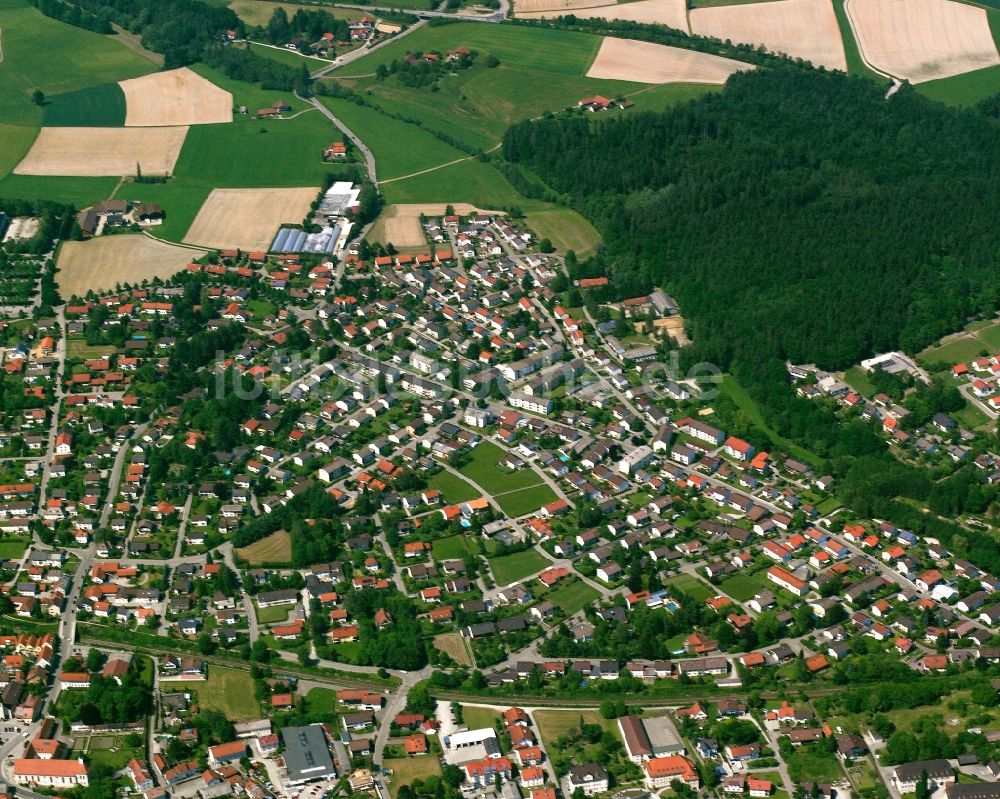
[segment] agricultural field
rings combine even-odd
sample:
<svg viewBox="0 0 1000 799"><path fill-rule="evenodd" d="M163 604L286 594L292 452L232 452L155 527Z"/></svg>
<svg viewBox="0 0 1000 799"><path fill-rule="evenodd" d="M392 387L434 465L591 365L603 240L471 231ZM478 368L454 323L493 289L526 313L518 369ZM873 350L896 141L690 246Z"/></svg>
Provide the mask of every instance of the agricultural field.
<svg viewBox="0 0 1000 799"><path fill-rule="evenodd" d="M174 275L194 259L202 257L206 251L179 247L150 238L142 234L124 234L77 242L63 242L58 256L56 280L63 297L82 297L90 290L99 291L114 288L116 284L137 283L157 277L165 279Z"/></svg>
<svg viewBox="0 0 1000 799"><path fill-rule="evenodd" d="M260 714L260 707L254 695L254 686L249 672L240 670L223 668L214 665L209 667L207 680L203 683L191 684L188 689L197 692L197 703L201 709L212 709L220 711L229 719L235 722L257 718Z"/></svg>
<svg viewBox="0 0 1000 799"><path fill-rule="evenodd" d="M762 46L771 51L807 60L818 66L846 71L847 63L836 15L831 0L777 0L754 4L697 8L690 12L691 29L694 34Z"/></svg>
<svg viewBox="0 0 1000 799"><path fill-rule="evenodd" d="M434 647L439 650L446 653L454 662L462 666L470 667L474 666L466 641L459 632L442 633L434 637L433 642Z"/></svg>
<svg viewBox="0 0 1000 799"><path fill-rule="evenodd" d="M290 189L214 189L205 201L185 236L185 241L192 244L216 248L239 248L247 250L266 250L281 223L300 223L309 211L311 203L319 189L307 187Z"/></svg>
<svg viewBox="0 0 1000 799"><path fill-rule="evenodd" d="M291 559L291 542L289 533L285 531L278 531L248 546L234 550L238 556L247 561L250 566L258 566L275 563L289 563Z"/></svg>
<svg viewBox="0 0 1000 799"><path fill-rule="evenodd" d="M568 616L572 615L597 600L599 596L598 591L582 581L578 580L557 588L546 595L545 599L551 602Z"/></svg>
<svg viewBox="0 0 1000 799"><path fill-rule="evenodd" d="M174 170L188 129L184 127L154 128L150 129L79 127L46 127L41 129L27 155L14 169L14 174L41 176L75 176L82 177L135 175L139 167L146 175L170 175Z"/></svg>
<svg viewBox="0 0 1000 799"><path fill-rule="evenodd" d="M233 122L233 99L231 94L188 68L180 68L119 82L126 104L125 125L131 127L190 125Z"/></svg>
<svg viewBox="0 0 1000 799"><path fill-rule="evenodd" d="M429 130L442 131L471 147L487 150L496 146L511 123L574 106L581 98L599 93L609 98L634 93L644 88L641 82L593 78L586 75L601 46L602 38L591 34L536 28L457 23L450 25L424 28L332 73L338 80L360 92L371 93L366 99L390 112L419 120ZM472 66L436 81L436 91L428 87L408 87L392 76L380 81L374 75L377 66L401 59L410 51L435 51L443 53L464 46L479 53ZM490 69L484 62L489 54L499 59L499 65ZM455 156L435 158L438 164L467 155L459 150ZM417 170L384 173L380 163L380 177L387 178ZM358 134L367 144L372 145L362 132ZM532 86L532 92L524 92L524 86Z"/></svg>
<svg viewBox="0 0 1000 799"><path fill-rule="evenodd" d="M723 84L734 72L753 68L752 66L735 60L690 50L640 41L606 37L603 41L597 56L586 73L588 77L656 84L667 83L696 83Z"/></svg>
<svg viewBox="0 0 1000 799"><path fill-rule="evenodd" d="M532 548L508 555L489 558L490 567L497 585L505 586L522 580L542 570L549 564L549 560Z"/></svg>
<svg viewBox="0 0 1000 799"><path fill-rule="evenodd" d="M908 0L906 4L876 0L846 0L845 7L865 61L877 69L914 83L940 79L1000 64L1000 54L993 39L986 10L950 0Z"/></svg>
<svg viewBox="0 0 1000 799"><path fill-rule="evenodd" d="M686 0L635 0L637 1L618 4L594 4L590 7L576 9L571 12L579 18L617 19L650 24L660 24L689 33ZM516 15L525 18L538 18L555 17L567 12L557 9L521 12Z"/></svg>
<svg viewBox="0 0 1000 799"><path fill-rule="evenodd" d="M112 127L124 125L126 116L126 98L119 83L108 83L48 97L44 109L43 124L48 127L66 126L97 127Z"/></svg>

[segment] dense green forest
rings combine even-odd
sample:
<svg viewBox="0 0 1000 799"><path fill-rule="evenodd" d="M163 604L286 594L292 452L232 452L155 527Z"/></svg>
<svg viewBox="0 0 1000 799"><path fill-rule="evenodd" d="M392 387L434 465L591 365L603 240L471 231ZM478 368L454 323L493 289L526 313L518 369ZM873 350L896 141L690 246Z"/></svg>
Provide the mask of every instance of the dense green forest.
<svg viewBox="0 0 1000 799"><path fill-rule="evenodd" d="M579 274L608 273L619 295L642 293L662 284L676 295L689 322L694 343L690 356L729 368L735 363L754 364L770 356L842 368L873 352L899 347L911 352L960 327L969 316L993 312L1000 297L1000 231L992 222L1000 209L1000 127L982 114L946 108L923 98L906 86L887 101L882 88L864 79L788 66L733 75L724 91L660 113L635 113L608 120L580 114L519 124L506 134L503 149L508 160L528 167L558 191L569 195L605 235L605 254L578 267Z"/></svg>

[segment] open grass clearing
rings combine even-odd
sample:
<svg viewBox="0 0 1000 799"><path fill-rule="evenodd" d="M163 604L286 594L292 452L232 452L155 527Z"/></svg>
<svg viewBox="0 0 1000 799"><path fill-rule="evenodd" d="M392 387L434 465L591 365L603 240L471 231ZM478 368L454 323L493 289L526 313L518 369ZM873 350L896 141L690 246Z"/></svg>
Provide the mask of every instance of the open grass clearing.
<svg viewBox="0 0 1000 799"><path fill-rule="evenodd" d="M515 553L489 558L490 567L497 585L505 586L525 579L543 570L549 565L550 561L534 549L530 549Z"/></svg>
<svg viewBox="0 0 1000 799"><path fill-rule="evenodd" d="M427 172L384 184L380 188L388 203L423 203L466 202L489 208L517 206L526 212L553 206L523 197L492 165L473 159L466 159L437 168Z"/></svg>
<svg viewBox="0 0 1000 799"><path fill-rule="evenodd" d="M810 780L826 783L838 782L844 778L844 774L837 756L830 752L820 752L816 745L805 745L794 748L792 753L786 760L790 776L793 782L797 784Z"/></svg>
<svg viewBox="0 0 1000 799"><path fill-rule="evenodd" d="M598 591L582 581L577 581L560 586L546 595L545 599L560 609L569 617L597 600L600 595Z"/></svg>
<svg viewBox="0 0 1000 799"><path fill-rule="evenodd" d="M188 689L197 692L197 705L202 709L213 709L222 712L230 721L237 722L258 718L261 712L259 704L255 698L253 681L248 671L229 669L212 665L209 669L206 682L196 684L191 684Z"/></svg>
<svg viewBox="0 0 1000 799"><path fill-rule="evenodd" d="M433 640L433 646L437 649L445 653L456 663L461 666L469 667L473 667L473 661L464 637L457 631L442 634L435 636Z"/></svg>
<svg viewBox="0 0 1000 799"><path fill-rule="evenodd" d="M85 296L88 290L99 291L114 288L116 284L135 284L158 277L164 279L171 277L193 260L204 255L206 251L188 249L155 240L142 234L124 234L77 242L63 242L57 260L56 281L64 298Z"/></svg>
<svg viewBox="0 0 1000 799"><path fill-rule="evenodd" d="M960 363L966 363L978 357L984 352L988 352L991 348L977 335L966 333L954 335L945 343L927 348L917 355L917 360L921 365L928 366L943 364L950 366Z"/></svg>
<svg viewBox="0 0 1000 799"><path fill-rule="evenodd" d="M601 242L601 236L591 223L574 210L561 208L549 208L527 212L526 217L527 225L536 235L539 240L547 238L560 254L572 249L578 257L585 258L593 254Z"/></svg>
<svg viewBox="0 0 1000 799"><path fill-rule="evenodd" d="M516 518L536 511L541 507L558 499L557 494L547 485L543 483L537 485L494 496L495 501L507 515Z"/></svg>
<svg viewBox="0 0 1000 799"><path fill-rule="evenodd" d="M280 530L245 547L236 549L236 555L245 560L252 566L258 566L273 563L289 563L291 559L291 545L290 534L286 531Z"/></svg>
<svg viewBox="0 0 1000 799"><path fill-rule="evenodd" d="M316 714L319 713L333 717L335 714L337 705L336 690L327 688L317 687L309 690L305 697L306 701L306 705L310 713Z"/></svg>
<svg viewBox="0 0 1000 799"><path fill-rule="evenodd" d="M257 250L266 251L282 223L299 223L309 211L311 203L318 193L318 188L215 189L209 195L185 236L185 242L215 248L238 248L251 251Z"/></svg>
<svg viewBox="0 0 1000 799"><path fill-rule="evenodd" d="M437 757L429 754L424 756L396 759L385 759L382 764L383 769L387 769L393 774L389 783L389 791L392 799L396 799L400 789L404 785L410 784L417 779L423 780L440 774L440 764Z"/></svg>

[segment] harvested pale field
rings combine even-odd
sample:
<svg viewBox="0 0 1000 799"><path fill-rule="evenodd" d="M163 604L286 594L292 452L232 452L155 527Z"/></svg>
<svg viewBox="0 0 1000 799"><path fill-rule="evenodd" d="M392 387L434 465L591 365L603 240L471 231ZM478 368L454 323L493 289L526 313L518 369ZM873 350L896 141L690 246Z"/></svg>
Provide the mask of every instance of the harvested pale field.
<svg viewBox="0 0 1000 799"><path fill-rule="evenodd" d="M846 58L838 24L831 0L777 0L769 2L695 9L690 12L691 29L694 34L764 47L773 52L807 60L817 66L846 71Z"/></svg>
<svg viewBox="0 0 1000 799"><path fill-rule="evenodd" d="M136 175L137 163L145 175L162 175L172 173L188 131L186 126L156 128L43 127L27 155L13 170L15 174L30 175L87 177Z"/></svg>
<svg viewBox="0 0 1000 799"><path fill-rule="evenodd" d="M101 291L114 289L116 284L137 283L155 278L167 279L183 269L190 262L203 256L206 252L173 245L150 238L142 234L123 234L96 238L88 241L67 241L62 244L57 261L56 281L63 297L84 296L88 290Z"/></svg>
<svg viewBox="0 0 1000 799"><path fill-rule="evenodd" d="M299 188L237 189L213 189L197 214L184 239L187 243L214 248L239 248L245 250L267 250L282 223L301 223L318 193L318 187Z"/></svg>
<svg viewBox="0 0 1000 799"><path fill-rule="evenodd" d="M157 73L118 82L126 98L126 127L147 127L223 123L232 122L233 99L231 94L186 67Z"/></svg>
<svg viewBox="0 0 1000 799"><path fill-rule="evenodd" d="M398 248L430 250L419 219L421 214L431 217L444 215L447 205L442 203L432 204L394 204L386 206L366 236L367 240L385 244L390 242ZM477 208L467 203L456 203L452 206L455 213L463 216L482 211L494 214L498 212Z"/></svg>
<svg viewBox="0 0 1000 799"><path fill-rule="evenodd" d="M607 37L603 39L602 46L587 73L587 77L654 84L675 83L723 84L733 72L754 68L742 62L709 54L647 42Z"/></svg>
<svg viewBox="0 0 1000 799"><path fill-rule="evenodd" d="M608 5L606 0L514 0L515 17L521 17L527 15L532 15L538 12L571 12L577 9Z"/></svg>
<svg viewBox="0 0 1000 799"><path fill-rule="evenodd" d="M660 24L689 33L685 0L642 0L614 5L605 4L600 6L571 8L559 6L557 0L553 0L553 9L529 12L517 13L516 16L526 18L553 18L570 12L580 18L617 19L650 24Z"/></svg>
<svg viewBox="0 0 1000 799"><path fill-rule="evenodd" d="M914 83L948 77L1000 64L1000 59L985 9L946 0L849 0L845 4L863 59L874 68Z"/></svg>

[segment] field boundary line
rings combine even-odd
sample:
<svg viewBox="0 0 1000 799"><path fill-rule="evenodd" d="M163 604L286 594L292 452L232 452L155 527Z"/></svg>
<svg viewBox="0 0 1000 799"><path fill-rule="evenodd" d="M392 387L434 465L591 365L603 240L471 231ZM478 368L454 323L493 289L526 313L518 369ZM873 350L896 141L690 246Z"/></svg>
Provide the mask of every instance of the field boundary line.
<svg viewBox="0 0 1000 799"><path fill-rule="evenodd" d="M429 168L405 175L379 181L379 185L407 179L448 167L456 164L475 159L478 156L471 155ZM502 141L484 152L491 153L502 147Z"/></svg>
<svg viewBox="0 0 1000 799"><path fill-rule="evenodd" d="M209 247L201 247L194 245L181 242L174 242L156 236L147 230L143 229L141 232L146 236L158 242L169 245L202 252L213 249Z"/></svg>
<svg viewBox="0 0 1000 799"><path fill-rule="evenodd" d="M858 34L858 29L851 11L851 0L844 0L843 7L856 43L859 55L864 64L875 73L892 80L897 85L902 79L883 70L876 67L867 59ZM895 92L890 88L890 94Z"/></svg>

